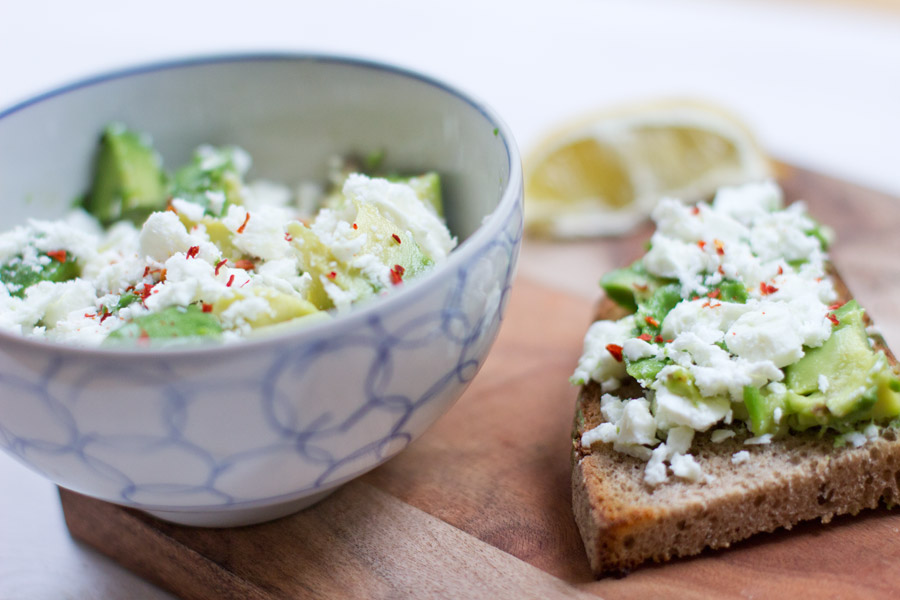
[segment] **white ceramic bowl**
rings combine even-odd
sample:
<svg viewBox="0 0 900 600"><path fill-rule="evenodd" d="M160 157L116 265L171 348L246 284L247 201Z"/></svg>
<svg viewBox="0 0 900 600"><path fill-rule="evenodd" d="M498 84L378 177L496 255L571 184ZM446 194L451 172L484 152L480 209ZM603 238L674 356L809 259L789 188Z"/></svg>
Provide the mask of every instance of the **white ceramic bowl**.
<svg viewBox="0 0 900 600"><path fill-rule="evenodd" d="M201 526L231 526L269 520L303 508L402 450L452 405L478 372L499 330L512 280L522 232L522 178L518 153L509 130L492 111L458 91L422 75L367 61L312 55L220 56L144 66L79 82L0 112L0 187L5 229L30 217L57 218L87 186L95 142L105 123L116 120L150 133L168 165L184 162L199 143L239 144L255 158L251 175L291 183L323 178L329 156L386 149L386 165L407 170L434 169L443 174L447 220L462 242L445 263L396 293L328 322L241 344L194 349L122 352L76 348L0 333L0 448L63 487L112 502L141 509L170 521Z"/></svg>

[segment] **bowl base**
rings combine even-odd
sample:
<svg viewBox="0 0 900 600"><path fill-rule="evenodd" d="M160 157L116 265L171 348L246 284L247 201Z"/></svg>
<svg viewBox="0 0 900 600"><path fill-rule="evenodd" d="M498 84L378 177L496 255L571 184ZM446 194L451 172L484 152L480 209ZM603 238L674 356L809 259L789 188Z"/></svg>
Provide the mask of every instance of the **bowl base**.
<svg viewBox="0 0 900 600"><path fill-rule="evenodd" d="M143 512L162 520L172 523L196 527L219 528L244 526L262 523L280 518L294 513L309 507L323 499L338 489L336 487L287 502L251 508L241 509L200 510L196 511L184 510L177 511L161 510L147 510Z"/></svg>

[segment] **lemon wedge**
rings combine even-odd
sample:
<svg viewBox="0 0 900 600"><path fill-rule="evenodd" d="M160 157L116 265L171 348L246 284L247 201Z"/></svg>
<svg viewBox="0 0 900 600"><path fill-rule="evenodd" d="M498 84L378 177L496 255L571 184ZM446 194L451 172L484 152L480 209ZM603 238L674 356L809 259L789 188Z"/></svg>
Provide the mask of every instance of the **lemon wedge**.
<svg viewBox="0 0 900 600"><path fill-rule="evenodd" d="M710 196L718 187L771 177L773 168L746 125L723 109L695 101L669 100L650 104L634 105L587 116L559 128L538 142L525 159L525 221L529 233L560 238L570 238L621 234L643 221L661 197L672 196L691 202Z"/></svg>

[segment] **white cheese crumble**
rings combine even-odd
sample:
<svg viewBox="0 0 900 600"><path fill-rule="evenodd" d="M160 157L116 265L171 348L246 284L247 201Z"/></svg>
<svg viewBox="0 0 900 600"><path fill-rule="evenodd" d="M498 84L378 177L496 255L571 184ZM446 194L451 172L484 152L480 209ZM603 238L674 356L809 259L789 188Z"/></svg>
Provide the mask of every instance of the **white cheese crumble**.
<svg viewBox="0 0 900 600"><path fill-rule="evenodd" d="M736 465L746 462L750 459L750 454L747 450L743 450L736 452L732 455L731 462Z"/></svg>
<svg viewBox="0 0 900 600"><path fill-rule="evenodd" d="M745 445L765 445L770 443L773 437L773 433L767 433L762 435L749 438L743 441Z"/></svg>
<svg viewBox="0 0 900 600"><path fill-rule="evenodd" d="M736 435L736 431L729 429L718 429L711 432L710 438L713 443L719 443Z"/></svg>

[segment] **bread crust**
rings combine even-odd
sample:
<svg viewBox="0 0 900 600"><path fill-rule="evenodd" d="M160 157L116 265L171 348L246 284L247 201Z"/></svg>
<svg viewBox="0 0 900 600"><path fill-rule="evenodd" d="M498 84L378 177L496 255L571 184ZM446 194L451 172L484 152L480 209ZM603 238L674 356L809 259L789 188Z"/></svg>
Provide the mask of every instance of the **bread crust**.
<svg viewBox="0 0 900 600"><path fill-rule="evenodd" d="M594 575L625 572L647 561L665 561L674 557L695 555L707 548L722 548L760 532L766 532L816 518L827 524L835 515L855 514L866 508L876 508L882 501L890 505L900 503L900 432L887 427L878 438L858 448L834 446L835 434L797 433L764 445L743 445L752 434L746 431L714 444L708 432L696 434L690 451L705 473L714 476L712 482L690 483L673 478L653 488L643 481L646 462L614 451L610 444L595 443L590 449L581 447L581 435L604 421L600 411L600 386L592 382L582 387L578 397L572 440L573 471L572 476L573 510ZM597 318L618 318L626 313L607 299L598 305ZM840 299L847 300L851 297L842 279L830 268ZM875 347L884 350L895 371L898 363L879 335L875 337ZM616 392L625 397L639 397L641 388L635 383ZM750 459L737 465L731 461L733 453L748 450Z"/></svg>

